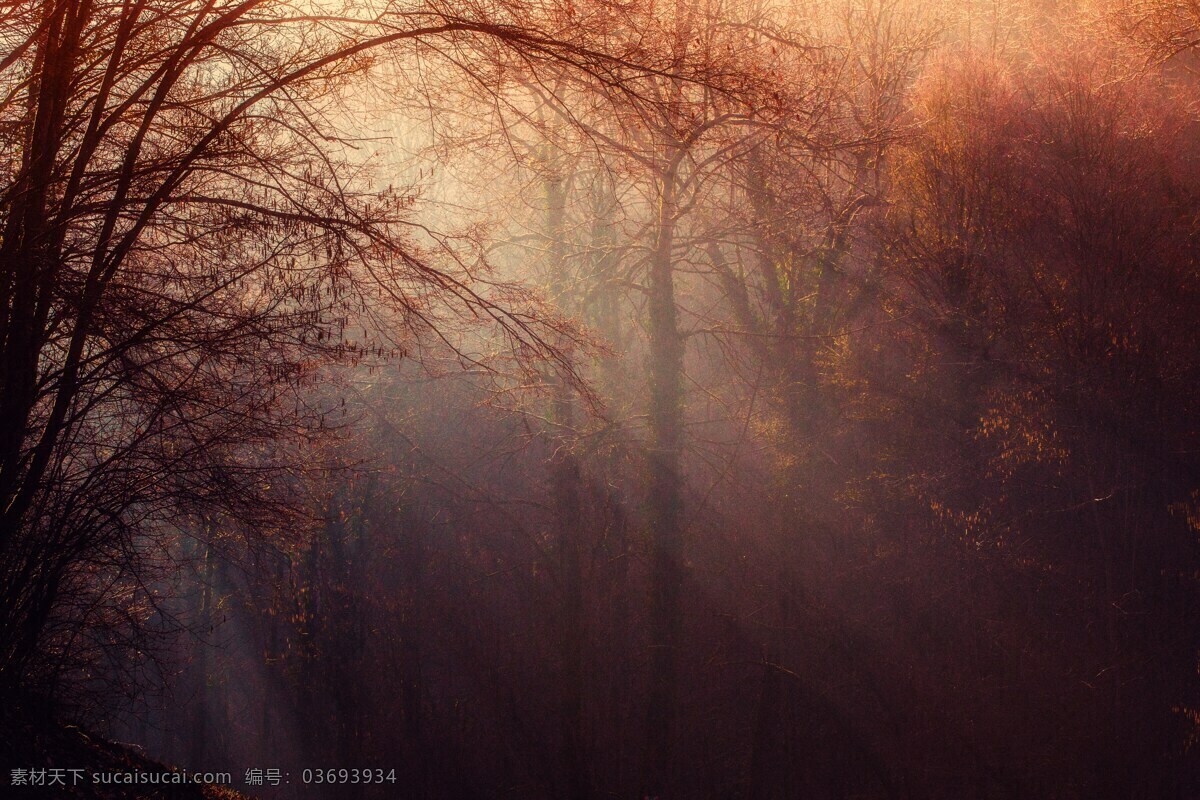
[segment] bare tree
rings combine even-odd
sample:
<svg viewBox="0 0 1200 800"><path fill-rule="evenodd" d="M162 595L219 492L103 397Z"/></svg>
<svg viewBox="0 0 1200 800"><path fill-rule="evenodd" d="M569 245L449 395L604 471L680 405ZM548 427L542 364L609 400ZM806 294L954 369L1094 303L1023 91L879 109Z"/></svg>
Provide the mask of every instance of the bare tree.
<svg viewBox="0 0 1200 800"><path fill-rule="evenodd" d="M3 135L11 156L3 166L0 298L0 573L4 575L0 622L0 667L9 686L25 681L39 658L62 649L80 619L107 605L114 580L142 596L136 537L172 526L179 509L206 508L249 524L287 505L285 480L271 476L289 460L280 441L329 428L325 413L296 394L320 362L400 355L406 336L431 328L453 308L492 320L535 354L555 358L552 336L537 317L510 312L484 294L465 263L435 262L434 249L409 222L415 189L376 186L346 131L354 98L351 81L369 76L374 59L409 57L454 65L477 55L497 69L553 64L603 75L637 68L621 53L609 54L589 45L594 29L558 35L552 9L500 2L458 6L390 3L303 8L254 0L219 2L62 2L8 4L0 14ZM384 312L399 320L401 335L388 338L354 335L349 328Z"/></svg>

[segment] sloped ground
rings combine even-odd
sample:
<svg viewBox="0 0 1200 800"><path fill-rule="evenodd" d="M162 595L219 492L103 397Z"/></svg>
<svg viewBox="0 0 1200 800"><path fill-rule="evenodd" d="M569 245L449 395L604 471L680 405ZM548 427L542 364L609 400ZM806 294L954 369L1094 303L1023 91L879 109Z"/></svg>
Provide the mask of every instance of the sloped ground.
<svg viewBox="0 0 1200 800"><path fill-rule="evenodd" d="M106 783L99 776L134 776L135 782L151 774L181 774L178 770L147 758L127 748L91 734L76 726L55 723L46 715L10 706L0 710L0 797L13 800L49 798L78 798L82 800L249 800L246 796L222 786L192 784Z"/></svg>

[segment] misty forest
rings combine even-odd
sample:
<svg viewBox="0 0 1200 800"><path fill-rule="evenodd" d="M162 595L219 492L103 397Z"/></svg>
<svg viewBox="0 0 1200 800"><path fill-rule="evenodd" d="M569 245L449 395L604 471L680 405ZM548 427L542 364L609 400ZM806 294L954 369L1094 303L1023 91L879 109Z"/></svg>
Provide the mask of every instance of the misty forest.
<svg viewBox="0 0 1200 800"><path fill-rule="evenodd" d="M0 793L5 797L818 800L1191 799L1200 793L1200 6L1189 0L8 0L0 8ZM214 773L187 786L103 784L103 771Z"/></svg>

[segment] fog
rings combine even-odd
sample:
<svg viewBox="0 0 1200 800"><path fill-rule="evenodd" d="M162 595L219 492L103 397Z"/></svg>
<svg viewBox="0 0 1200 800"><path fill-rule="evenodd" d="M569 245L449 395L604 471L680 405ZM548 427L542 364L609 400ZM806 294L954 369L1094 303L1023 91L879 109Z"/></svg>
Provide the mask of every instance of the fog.
<svg viewBox="0 0 1200 800"><path fill-rule="evenodd" d="M1200 311L1197 11L1185 2L923 2L919 0L544 0L79 3L55 0L0 9L0 678L6 787L23 797L18 769L91 763L62 743L76 734L164 768L230 773L229 789L263 798L904 798L1187 798L1200 794L1200 505ZM70 786L62 797L167 796Z"/></svg>

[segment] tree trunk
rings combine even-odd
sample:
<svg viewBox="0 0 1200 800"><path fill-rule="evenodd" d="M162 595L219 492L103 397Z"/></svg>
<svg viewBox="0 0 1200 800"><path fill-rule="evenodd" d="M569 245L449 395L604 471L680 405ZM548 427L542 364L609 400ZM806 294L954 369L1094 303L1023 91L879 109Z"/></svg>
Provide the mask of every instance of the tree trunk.
<svg viewBox="0 0 1200 800"><path fill-rule="evenodd" d="M679 331L675 301L672 253L677 212L677 158L672 151L660 182L660 202L648 283L649 305L650 392L649 491L647 506L651 547L650 572L651 590L650 621L651 671L647 703L646 758L643 792L646 797L662 797L670 784L674 720L676 716L678 649L682 626L681 456L683 424L682 390L683 340Z"/></svg>
<svg viewBox="0 0 1200 800"><path fill-rule="evenodd" d="M209 637L214 627L213 606L214 556L211 543L207 542L203 545L204 556L201 568L197 611L198 637L196 660L194 669L196 694L192 707L192 720L188 766L195 770L205 769L210 755L209 736L209 719L210 695L208 687L209 677ZM211 524L205 520L206 534L211 537Z"/></svg>
<svg viewBox="0 0 1200 800"><path fill-rule="evenodd" d="M561 732L564 771L569 797L575 800L586 800L590 794L582 748L583 724L583 624L582 569L580 539L583 517L581 502L581 475L578 460L573 450L574 405L571 388L564 380L557 380L554 401L553 420L559 429L553 436L554 453L551 465L551 481L558 536L562 598L560 657L562 663ZM546 227L551 287L560 311L565 311L569 302L565 244L566 178L550 165L545 184L547 206Z"/></svg>

